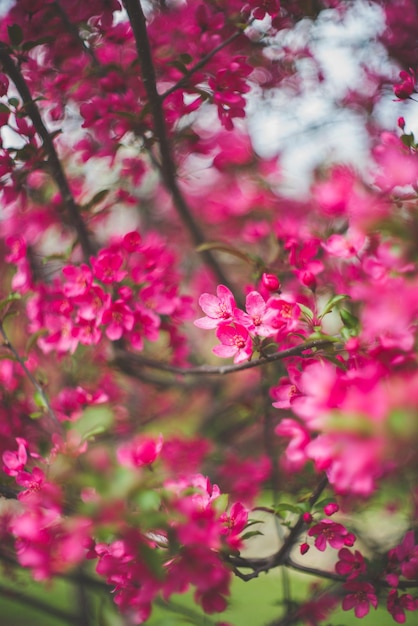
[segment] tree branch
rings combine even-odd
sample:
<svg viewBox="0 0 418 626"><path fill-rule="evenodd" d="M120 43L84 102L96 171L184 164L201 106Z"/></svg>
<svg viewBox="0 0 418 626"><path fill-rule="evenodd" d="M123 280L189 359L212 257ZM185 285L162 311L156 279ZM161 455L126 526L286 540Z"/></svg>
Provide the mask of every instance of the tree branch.
<svg viewBox="0 0 418 626"><path fill-rule="evenodd" d="M240 578L246 582L257 577L262 572L266 572L281 565L285 565L289 557L290 552L297 540L305 524L302 514L297 521L288 534L283 543L276 553L268 557L262 558L247 558L239 556L229 555L226 559L233 567L234 573ZM327 476L323 476L309 500L309 506L312 507L318 499L328 484ZM248 574L243 574L239 568L248 569L253 571Z"/></svg>
<svg viewBox="0 0 418 626"><path fill-rule="evenodd" d="M305 351L324 348L334 344L332 340L323 339L312 341L264 356L258 359L235 365L213 366L206 365L188 368L178 367L136 354L117 349L114 363L122 369L129 366L131 371L134 366L140 368L144 367L168 372L182 376L193 375L224 375L238 372L262 366L272 362L295 356L302 356Z"/></svg>
<svg viewBox="0 0 418 626"><path fill-rule="evenodd" d="M161 171L164 183L171 195L175 209L188 230L196 247L206 242L203 232L192 215L189 207L178 185L176 170L169 140L161 98L157 91L155 70L152 58L145 18L140 0L123 0L127 12L134 36L144 84L153 121L155 135L158 140L161 160ZM202 253L203 258L212 271L219 282L226 285L230 284L221 267L211 252L207 250Z"/></svg>
<svg viewBox="0 0 418 626"><path fill-rule="evenodd" d="M243 31L237 31L216 47L210 52L203 57L192 67L188 71L179 81L160 95L161 100L166 98L177 90L183 87L187 86L188 79L195 73L205 66L211 58L217 54L220 51L231 43L241 35Z"/></svg>
<svg viewBox="0 0 418 626"><path fill-rule="evenodd" d="M79 208L74 199L67 179L55 148L53 140L42 119L37 105L33 99L26 82L19 68L11 57L9 48L4 42L0 42L0 61L4 70L10 77L14 83L19 94L22 99L24 107L28 114L38 134L41 138L46 153L51 174L60 192L71 223L77 233L86 263L91 255L95 252L94 247L91 242L87 228L79 212Z"/></svg>
<svg viewBox="0 0 418 626"><path fill-rule="evenodd" d="M62 427L54 411L51 406L43 388L36 379L26 365L23 358L19 354L14 346L10 341L5 331L2 323L0 323L0 334L3 338L3 342L2 345L11 352L14 358L22 368L25 374L32 384L41 398L43 404L47 410L55 425L61 433Z"/></svg>

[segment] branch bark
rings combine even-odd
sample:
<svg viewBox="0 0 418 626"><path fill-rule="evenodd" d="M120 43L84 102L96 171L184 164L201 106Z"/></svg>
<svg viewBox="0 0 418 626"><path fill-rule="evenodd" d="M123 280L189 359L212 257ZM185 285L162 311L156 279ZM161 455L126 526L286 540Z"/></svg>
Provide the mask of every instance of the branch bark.
<svg viewBox="0 0 418 626"><path fill-rule="evenodd" d="M333 340L322 339L320 340L315 340L253 360L235 365L214 366L204 365L195 367L185 368L175 366L136 354L130 353L124 350L116 349L114 363L123 370L125 369L132 375L133 367L144 368L149 368L183 376L194 375L192 376L225 375L262 366L272 362L295 356L304 356L303 353L311 350L324 348L334 344Z"/></svg>
<svg viewBox="0 0 418 626"><path fill-rule="evenodd" d="M38 134L42 140L44 150L47 156L50 172L61 194L71 224L76 231L83 253L85 261L89 262L90 256L94 254L95 250L90 238L87 228L80 214L79 208L73 197L68 181L59 158L52 138L42 119L37 105L34 100L20 69L11 56L9 48L4 42L0 42L0 62L5 72L12 79L23 102L24 108L27 112Z"/></svg>
<svg viewBox="0 0 418 626"><path fill-rule="evenodd" d="M161 171L164 183L172 197L174 206L180 218L188 230L195 245L198 246L206 242L203 232L195 220L177 182L177 174L169 140L161 98L157 90L155 71L146 24L146 20L140 0L123 0L129 19L133 31L144 84L153 121L155 135L158 141L161 161ZM205 261L212 271L219 282L226 285L231 285L222 268L210 251L203 251L202 255Z"/></svg>

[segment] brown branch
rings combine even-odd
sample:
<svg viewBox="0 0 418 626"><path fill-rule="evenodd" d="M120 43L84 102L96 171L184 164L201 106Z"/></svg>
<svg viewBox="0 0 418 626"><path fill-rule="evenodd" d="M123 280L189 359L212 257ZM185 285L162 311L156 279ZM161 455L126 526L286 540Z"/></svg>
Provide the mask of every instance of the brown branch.
<svg viewBox="0 0 418 626"><path fill-rule="evenodd" d="M282 565L286 565L291 550L295 544L302 530L306 526L302 515L301 514L285 539L282 545L275 554L269 556L264 558L247 558L233 555L229 555L226 559L233 567L234 573L240 578L246 582L257 577L262 572L266 572L274 568ZM328 484L328 478L324 476L319 483L309 500L309 506L312 507L318 499ZM248 574L242 573L239 568L253 570Z"/></svg>
<svg viewBox="0 0 418 626"><path fill-rule="evenodd" d="M95 252L94 247L91 242L87 228L79 212L79 208L74 199L69 184L55 148L53 140L41 117L37 104L33 99L29 89L20 69L11 57L10 50L4 42L0 42L0 62L6 74L8 74L14 83L19 94L22 99L24 108L27 112L38 134L41 138L46 153L51 174L60 192L71 223L77 233L86 263L91 255Z"/></svg>
<svg viewBox="0 0 418 626"><path fill-rule="evenodd" d="M93 49L88 46L84 40L80 35L79 31L75 24L70 20L66 12L61 5L59 0L55 0L54 5L61 19L68 31L73 37L80 45L84 52L89 55L93 65L97 68L101 66L100 65L95 54L94 53Z"/></svg>
<svg viewBox="0 0 418 626"><path fill-rule="evenodd" d="M188 71L179 81L160 95L161 100L166 98L177 90L187 85L188 79L195 73L205 66L211 58L217 54L220 51L231 43L241 35L243 31L237 31L216 47L210 52L203 57L192 67Z"/></svg>
<svg viewBox="0 0 418 626"><path fill-rule="evenodd" d="M250 361L235 365L213 366L206 365L187 368L179 367L155 360L139 355L123 351L117 348L114 363L122 369L129 366L132 372L132 367L144 368L144 367L168 372L182 376L193 375L224 375L238 372L262 366L272 362L295 356L302 356L305 351L324 348L334 344L332 339L323 339L319 340L315 340Z"/></svg>
<svg viewBox="0 0 418 626"><path fill-rule="evenodd" d="M161 98L157 91L155 70L153 62L146 24L146 20L140 0L124 0L124 5L127 12L134 36L144 84L153 121L154 132L159 144L161 163L161 171L164 183L172 197L174 206L179 216L189 232L195 245L199 246L205 243L205 237L200 227L195 220L185 199L178 185L176 169L169 140ZM202 253L203 258L212 271L219 282L226 285L230 284L221 267L211 252L207 250Z"/></svg>

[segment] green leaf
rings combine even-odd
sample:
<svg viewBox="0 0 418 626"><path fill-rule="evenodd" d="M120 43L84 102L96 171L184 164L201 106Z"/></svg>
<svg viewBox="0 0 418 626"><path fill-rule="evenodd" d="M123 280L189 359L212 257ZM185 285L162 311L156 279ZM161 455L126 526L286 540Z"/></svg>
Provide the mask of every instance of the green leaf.
<svg viewBox="0 0 418 626"><path fill-rule="evenodd" d="M284 503L277 505L273 508L276 514L280 514L284 512L289 512L294 513L299 515L304 512L304 508L303 507L299 505L295 505Z"/></svg>
<svg viewBox="0 0 418 626"><path fill-rule="evenodd" d="M345 299L349 298L349 296L347 295L335 295L328 301L319 317L319 319L321 319L326 315L331 312L335 305Z"/></svg>
<svg viewBox="0 0 418 626"><path fill-rule="evenodd" d="M300 303L297 303L298 306L301 310L304 316L308 321L312 321L314 316L313 311L308 307Z"/></svg>
<svg viewBox="0 0 418 626"><path fill-rule="evenodd" d="M98 204L103 200L104 200L109 193L111 189L103 189L98 192L85 204L81 206L81 209L87 211L91 209Z"/></svg>
<svg viewBox="0 0 418 626"><path fill-rule="evenodd" d="M249 531L244 533L241 537L242 540L246 540L252 537L257 536L263 536L263 534L262 532L257 530L258 531Z"/></svg>
<svg viewBox="0 0 418 626"><path fill-rule="evenodd" d="M345 327L350 330L358 332L359 328L359 322L358 318L351 313L351 312L346 309L341 309L339 312L340 317Z"/></svg>
<svg viewBox="0 0 418 626"><path fill-rule="evenodd" d="M9 26L8 27L8 33L10 42L13 47L17 47L22 43L23 39L23 32L21 28L18 24L14 24Z"/></svg>
<svg viewBox="0 0 418 626"><path fill-rule="evenodd" d="M19 106L20 102L17 98L13 97L12 97L8 99L8 103L11 104L9 105L15 108Z"/></svg>
<svg viewBox="0 0 418 626"><path fill-rule="evenodd" d="M4 103L0 103L0 113L9 113L10 111L9 107L5 104Z"/></svg>
<svg viewBox="0 0 418 626"><path fill-rule="evenodd" d="M44 410L47 408L47 405L44 394L39 390L37 389L34 394L33 397L36 406Z"/></svg>

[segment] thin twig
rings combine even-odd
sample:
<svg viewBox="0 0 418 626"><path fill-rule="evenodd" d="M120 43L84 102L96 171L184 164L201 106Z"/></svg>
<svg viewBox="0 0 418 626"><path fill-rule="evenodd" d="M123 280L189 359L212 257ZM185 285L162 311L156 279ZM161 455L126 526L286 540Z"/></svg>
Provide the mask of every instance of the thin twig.
<svg viewBox="0 0 418 626"><path fill-rule="evenodd" d="M266 572L278 566L285 565L289 557L289 553L295 544L305 524L304 520L301 514L281 546L276 553L264 558L247 558L239 556L231 555L227 557L227 561L233 566L234 573L240 578L246 582L257 577L262 572ZM318 499L328 484L327 476L323 476L309 500L309 506L312 507ZM247 569L251 569L252 573L246 574L242 573L239 568Z"/></svg>
<svg viewBox="0 0 418 626"><path fill-rule="evenodd" d="M79 31L75 24L70 20L66 12L60 4L59 0L55 0L54 4L59 15L61 19L68 31L73 37L80 45L84 52L89 55L93 65L97 68L101 66L100 65L95 54L94 53L93 49L88 46L84 40L80 35Z"/></svg>
<svg viewBox="0 0 418 626"><path fill-rule="evenodd" d="M187 85L188 79L195 73L205 66L211 59L214 56L220 51L231 43L241 35L242 35L242 31L237 31L216 47L210 52L203 57L191 68L188 71L179 81L160 95L161 100L166 98L177 90Z"/></svg>
<svg viewBox="0 0 418 626"><path fill-rule="evenodd" d="M20 69L11 57L10 50L4 42L0 42L0 63L3 67L4 72L9 75L15 85L18 92L22 98L24 109L28 114L38 134L41 138L47 156L51 174L60 192L64 204L67 210L68 216L72 225L76 231L83 253L85 261L88 262L91 255L95 254L95 250L90 238L87 228L81 216L78 205L75 201L52 138L41 117L37 104L33 99L30 91Z"/></svg>
<svg viewBox="0 0 418 626"><path fill-rule="evenodd" d="M177 182L177 174L169 140L161 98L157 90L155 69L152 58L145 17L140 0L123 0L127 12L134 36L144 84L153 121L155 135L158 141L161 160L161 171L164 183L172 197L174 206L183 223L188 230L195 245L200 246L206 241L202 230L195 220ZM212 271L219 282L226 285L230 284L221 267L211 252L207 250L202 253L203 258Z"/></svg>
<svg viewBox="0 0 418 626"><path fill-rule="evenodd" d="M0 334L3 338L2 346L9 350L15 359L19 364L30 381L38 393L44 405L53 421L61 432L62 427L54 411L51 406L48 398L43 388L36 379L26 365L23 358L21 357L16 349L9 339L9 338L4 329L4 325L0 323Z"/></svg>
<svg viewBox="0 0 418 626"><path fill-rule="evenodd" d="M258 359L235 365L213 366L206 365L188 368L175 366L139 355L127 352L123 350L116 350L115 364L122 368L126 363L131 366L144 367L168 372L182 376L193 375L224 375L238 372L262 366L272 362L295 356L302 356L304 352L314 349L320 349L334 344L332 339L322 339L308 342L271 354L262 357Z"/></svg>

